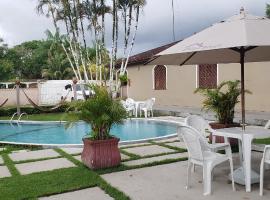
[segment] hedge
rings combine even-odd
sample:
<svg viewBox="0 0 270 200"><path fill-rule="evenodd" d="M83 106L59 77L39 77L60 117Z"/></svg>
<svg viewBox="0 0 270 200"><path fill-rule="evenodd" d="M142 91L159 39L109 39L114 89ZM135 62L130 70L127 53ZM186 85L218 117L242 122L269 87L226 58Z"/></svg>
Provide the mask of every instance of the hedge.
<svg viewBox="0 0 270 200"><path fill-rule="evenodd" d="M50 113L58 113L65 112L67 110L68 104L63 104L63 105L56 109L52 111L46 112L43 111L33 107L21 107L21 111L22 113L24 112L28 114L33 114ZM15 107L2 107L4 108L0 108L0 116L12 116L16 111L17 113L17 108ZM44 106L45 109L54 107L52 106Z"/></svg>

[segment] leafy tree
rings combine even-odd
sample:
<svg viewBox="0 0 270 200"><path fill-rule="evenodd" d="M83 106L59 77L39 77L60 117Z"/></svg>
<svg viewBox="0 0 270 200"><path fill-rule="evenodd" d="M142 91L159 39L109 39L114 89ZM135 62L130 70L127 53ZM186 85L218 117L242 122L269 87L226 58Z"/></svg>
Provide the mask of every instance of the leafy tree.
<svg viewBox="0 0 270 200"><path fill-rule="evenodd" d="M7 79L11 78L12 70L13 72L12 62L7 59L8 50L8 46L7 45L1 37L0 40L0 80L9 80Z"/></svg>
<svg viewBox="0 0 270 200"><path fill-rule="evenodd" d="M46 68L42 70L42 76L43 78L52 79L71 79L73 76L73 71L70 65L68 58L67 58L63 48L62 49L62 44L60 41L65 39L64 36L61 36L58 31L54 34L48 30L46 32L47 37L47 41L51 44L48 50L48 55L47 64Z"/></svg>
<svg viewBox="0 0 270 200"><path fill-rule="evenodd" d="M266 15L269 19L270 17L270 4L266 4Z"/></svg>
<svg viewBox="0 0 270 200"><path fill-rule="evenodd" d="M0 59L4 57L6 53L8 48L7 49L7 44L5 44L3 39L1 37L0 39Z"/></svg>
<svg viewBox="0 0 270 200"><path fill-rule="evenodd" d="M48 50L50 46L50 43L46 41L39 41L35 40L33 41L25 42L21 44L14 47L14 51L15 51L18 57L19 61L17 64L19 64L19 66L15 65L14 67L17 72L17 73L21 75L21 78L33 79L37 79L42 78L41 74L42 68L46 68L47 64L48 56Z"/></svg>

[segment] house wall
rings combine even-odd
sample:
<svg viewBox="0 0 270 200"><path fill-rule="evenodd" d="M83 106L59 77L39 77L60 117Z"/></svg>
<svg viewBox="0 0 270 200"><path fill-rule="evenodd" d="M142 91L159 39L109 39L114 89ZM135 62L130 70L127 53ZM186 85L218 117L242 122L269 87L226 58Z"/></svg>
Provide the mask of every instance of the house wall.
<svg viewBox="0 0 270 200"><path fill-rule="evenodd" d="M130 85L128 89L128 96L137 100L143 100L152 97L156 97L156 104L166 106L171 105L185 107L195 107L200 108L203 99L200 94L194 94L194 90L196 89L196 66L167 66L167 90L153 90L153 65L141 65L139 66L132 66L128 67L128 72L130 81ZM245 69L245 75L246 79L245 82L246 88L252 92L252 95L246 94L246 110L266 111L270 111L270 91L267 90L270 85L270 63L247 63ZM218 64L218 83L227 80L233 80L240 79L240 64ZM236 107L239 109L240 104Z"/></svg>

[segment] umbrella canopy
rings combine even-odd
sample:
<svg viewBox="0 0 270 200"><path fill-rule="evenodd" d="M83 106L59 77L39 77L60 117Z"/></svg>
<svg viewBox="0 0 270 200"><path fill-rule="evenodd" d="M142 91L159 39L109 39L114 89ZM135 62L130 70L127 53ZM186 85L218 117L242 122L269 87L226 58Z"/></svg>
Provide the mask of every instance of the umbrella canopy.
<svg viewBox="0 0 270 200"><path fill-rule="evenodd" d="M148 64L171 65L183 65L206 64L229 63L241 63L241 87L242 123L245 124L245 111L244 64L246 62L257 62L270 61L270 20L264 17L250 15L245 13L244 9L240 9L240 14L233 16L228 19L212 25L204 30L191 36L156 55Z"/></svg>

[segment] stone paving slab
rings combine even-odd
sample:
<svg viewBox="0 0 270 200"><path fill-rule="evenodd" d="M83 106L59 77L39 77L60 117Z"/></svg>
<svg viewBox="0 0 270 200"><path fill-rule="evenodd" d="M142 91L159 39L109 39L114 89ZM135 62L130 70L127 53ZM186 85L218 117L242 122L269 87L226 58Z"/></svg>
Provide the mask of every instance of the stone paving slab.
<svg viewBox="0 0 270 200"><path fill-rule="evenodd" d="M83 148L61 148L61 150L62 150L69 154L81 154L83 150Z"/></svg>
<svg viewBox="0 0 270 200"><path fill-rule="evenodd" d="M4 164L3 158L0 156L0 165Z"/></svg>
<svg viewBox="0 0 270 200"><path fill-rule="evenodd" d="M172 143L166 143L166 145L179 148L186 149L186 146L184 142L174 142Z"/></svg>
<svg viewBox="0 0 270 200"><path fill-rule="evenodd" d="M225 164L215 168L214 179L212 183L212 188L213 194L209 196L203 196L202 172L201 168L197 167L195 172L191 176L191 188L188 190L185 189L187 172L187 161L183 161L169 164L130 170L102 175L102 176L106 181L126 194L132 199L155 200L177 200L181 199L186 200L196 200L200 199L211 200L254 200L258 199L263 200L270 200L270 191L266 189L270 183L270 174L265 172L265 192L263 197L259 197L259 184L252 185L252 192L246 194L244 186L236 185L237 191L233 192L231 184L228 183L229 168L228 163L223 163Z"/></svg>
<svg viewBox="0 0 270 200"><path fill-rule="evenodd" d="M82 162L81 157L81 155L76 155L78 156L73 156L74 158L81 162Z"/></svg>
<svg viewBox="0 0 270 200"><path fill-rule="evenodd" d="M65 158L59 158L57 159L53 159L41 161L31 162L19 164L16 164L15 166L22 175L29 174L37 172L49 171L51 170L63 168L75 167L76 165L71 162Z"/></svg>
<svg viewBox="0 0 270 200"><path fill-rule="evenodd" d="M143 145L150 145L151 143L144 142L142 143L128 144L120 144L120 146L118 147L122 148L131 147Z"/></svg>
<svg viewBox="0 0 270 200"><path fill-rule="evenodd" d="M54 195L52 196L39 198L39 200L76 200L74 199L81 200L113 200L113 198L111 197L98 187L93 187L95 188L90 188L76 191L72 192L70 192Z"/></svg>
<svg viewBox="0 0 270 200"><path fill-rule="evenodd" d="M14 153L19 153L26 152L30 152L32 150L26 149L22 149L20 150L15 150L11 152Z"/></svg>
<svg viewBox="0 0 270 200"><path fill-rule="evenodd" d="M125 160L130 158L130 157L124 154L121 154L121 160Z"/></svg>
<svg viewBox="0 0 270 200"><path fill-rule="evenodd" d="M6 150L6 148L0 148L0 151L2 151Z"/></svg>
<svg viewBox="0 0 270 200"><path fill-rule="evenodd" d="M177 140L179 140L179 138L177 137L172 137L174 138L165 139L157 141L158 142L173 142Z"/></svg>
<svg viewBox="0 0 270 200"><path fill-rule="evenodd" d="M142 156L145 156L157 154L166 153L175 152L174 150L164 147L156 145L153 145L149 146L138 147L130 148L124 150L130 153Z"/></svg>
<svg viewBox="0 0 270 200"><path fill-rule="evenodd" d="M156 161L160 161L168 159L172 159L183 158L188 157L188 154L186 153L175 153L177 154L172 154L160 156L155 157L147 158L136 160L129 161L125 162L123 162L124 165L129 166L133 166L145 164L151 163Z"/></svg>
<svg viewBox="0 0 270 200"><path fill-rule="evenodd" d="M0 178L8 177L12 176L11 175L7 167L5 166L0 166Z"/></svg>
<svg viewBox="0 0 270 200"><path fill-rule="evenodd" d="M36 159L49 158L51 158L56 157L61 155L59 154L52 149L46 149L44 150L31 151L25 152L18 152L9 154L9 157L14 161L20 161Z"/></svg>

